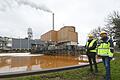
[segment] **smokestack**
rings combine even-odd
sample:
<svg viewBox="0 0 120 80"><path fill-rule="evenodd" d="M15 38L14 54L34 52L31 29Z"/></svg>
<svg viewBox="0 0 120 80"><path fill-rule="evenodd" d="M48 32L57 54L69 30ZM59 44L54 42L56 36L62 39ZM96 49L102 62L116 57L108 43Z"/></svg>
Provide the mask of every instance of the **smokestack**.
<svg viewBox="0 0 120 80"><path fill-rule="evenodd" d="M52 17L53 21L53 31L54 29L54 12L52 15L53 19Z"/></svg>

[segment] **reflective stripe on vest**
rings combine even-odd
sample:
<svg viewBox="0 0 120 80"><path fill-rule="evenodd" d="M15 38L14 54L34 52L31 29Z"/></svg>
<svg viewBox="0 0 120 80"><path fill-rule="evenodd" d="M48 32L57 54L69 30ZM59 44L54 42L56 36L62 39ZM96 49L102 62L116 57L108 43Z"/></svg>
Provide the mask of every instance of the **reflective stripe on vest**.
<svg viewBox="0 0 120 80"><path fill-rule="evenodd" d="M110 42L104 43L103 40L100 44L100 47L99 45L97 49L98 53L97 51L98 55L102 56L106 56L113 57L113 54L110 50Z"/></svg>
<svg viewBox="0 0 120 80"><path fill-rule="evenodd" d="M86 45L87 46L89 47L92 47L94 43L96 40L97 39L93 39L90 43L90 44L89 43L88 41ZM96 49L92 50L89 51L91 52L96 52ZM89 46L88 45L88 44L90 45Z"/></svg>

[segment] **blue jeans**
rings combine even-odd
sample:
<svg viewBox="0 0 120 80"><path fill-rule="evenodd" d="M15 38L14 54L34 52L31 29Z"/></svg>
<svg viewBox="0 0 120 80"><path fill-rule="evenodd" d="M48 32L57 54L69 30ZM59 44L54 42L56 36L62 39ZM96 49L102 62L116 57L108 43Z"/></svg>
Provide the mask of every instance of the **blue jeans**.
<svg viewBox="0 0 120 80"><path fill-rule="evenodd" d="M103 62L106 70L106 80L110 80L111 75L110 72L110 60L113 58L109 57L102 57Z"/></svg>

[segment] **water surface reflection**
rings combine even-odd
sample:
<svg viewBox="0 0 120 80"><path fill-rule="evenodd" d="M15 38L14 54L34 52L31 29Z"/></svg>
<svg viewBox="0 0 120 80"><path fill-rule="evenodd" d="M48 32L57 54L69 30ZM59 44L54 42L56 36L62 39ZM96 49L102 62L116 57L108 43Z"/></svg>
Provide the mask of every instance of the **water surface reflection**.
<svg viewBox="0 0 120 80"><path fill-rule="evenodd" d="M8 72L23 71L39 70L43 69L54 68L62 67L66 66L77 65L79 64L80 65L88 64L87 59L87 57L85 56L81 57L67 56L56 56L40 55L36 56L38 55L34 56L0 56L0 73Z"/></svg>

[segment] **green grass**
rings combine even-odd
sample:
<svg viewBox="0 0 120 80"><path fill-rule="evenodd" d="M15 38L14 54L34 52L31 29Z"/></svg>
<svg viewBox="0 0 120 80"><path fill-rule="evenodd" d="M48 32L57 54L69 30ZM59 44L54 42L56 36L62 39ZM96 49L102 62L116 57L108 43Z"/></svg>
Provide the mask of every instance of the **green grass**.
<svg viewBox="0 0 120 80"><path fill-rule="evenodd" d="M12 79L8 79L11 80L104 80L105 74L105 70L103 64L104 63L99 63L98 66L99 71L98 74L94 74L89 71L89 67L87 67L71 70L63 71L59 72L55 72L51 73L43 74L32 76L20 77ZM111 76L112 80L120 80L120 53L115 53L114 55L116 59L112 61L111 62Z"/></svg>

